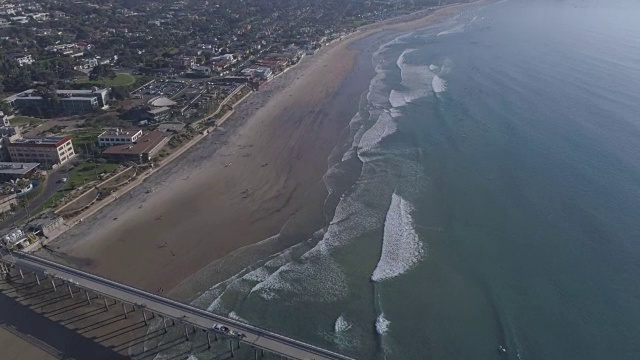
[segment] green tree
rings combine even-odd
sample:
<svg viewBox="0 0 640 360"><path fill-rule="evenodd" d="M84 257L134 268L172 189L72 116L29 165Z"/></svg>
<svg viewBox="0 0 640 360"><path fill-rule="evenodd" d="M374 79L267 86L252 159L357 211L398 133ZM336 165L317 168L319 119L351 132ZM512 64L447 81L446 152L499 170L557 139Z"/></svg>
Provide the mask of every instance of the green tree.
<svg viewBox="0 0 640 360"><path fill-rule="evenodd" d="M115 71L108 65L98 65L92 69L89 75L90 80L102 80L104 86L106 87L106 79L115 79L116 75Z"/></svg>
<svg viewBox="0 0 640 360"><path fill-rule="evenodd" d="M42 86L35 89L34 94L38 96L42 97L43 101L42 106L39 110L41 115L48 116L55 116L59 112L60 106L60 100L58 96L55 88L48 86L49 87Z"/></svg>

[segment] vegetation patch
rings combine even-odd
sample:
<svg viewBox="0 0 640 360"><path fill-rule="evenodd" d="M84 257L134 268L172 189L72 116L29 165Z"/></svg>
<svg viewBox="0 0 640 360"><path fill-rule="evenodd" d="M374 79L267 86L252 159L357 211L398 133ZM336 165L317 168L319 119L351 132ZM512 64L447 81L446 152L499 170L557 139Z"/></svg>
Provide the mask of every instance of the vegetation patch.
<svg viewBox="0 0 640 360"><path fill-rule="evenodd" d="M119 73L113 78L96 79L94 80L86 79L82 79L76 80L76 84L91 84L97 86L105 86L109 87L120 86L126 86L134 84L136 80L134 76L124 73Z"/></svg>

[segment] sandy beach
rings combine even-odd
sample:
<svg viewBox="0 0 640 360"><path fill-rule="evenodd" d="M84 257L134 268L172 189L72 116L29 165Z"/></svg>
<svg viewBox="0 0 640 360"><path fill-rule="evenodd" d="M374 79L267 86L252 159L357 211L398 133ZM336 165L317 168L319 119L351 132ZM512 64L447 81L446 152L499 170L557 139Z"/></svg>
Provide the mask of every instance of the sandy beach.
<svg viewBox="0 0 640 360"><path fill-rule="evenodd" d="M278 234L283 226L295 216L304 218L296 230L303 235L316 230L326 221L322 215L322 203L327 194L321 178L327 169L327 159L334 147L340 143L341 134L357 110L359 100L374 74L370 57L383 41L387 41L401 33L429 25L460 12L466 4L442 7L426 17L422 13L367 27L327 46L314 55L305 57L300 64L278 77L239 105L223 126L128 194L118 199L64 234L38 253L95 273L151 291L164 293L212 262L223 258L235 250Z"/></svg>

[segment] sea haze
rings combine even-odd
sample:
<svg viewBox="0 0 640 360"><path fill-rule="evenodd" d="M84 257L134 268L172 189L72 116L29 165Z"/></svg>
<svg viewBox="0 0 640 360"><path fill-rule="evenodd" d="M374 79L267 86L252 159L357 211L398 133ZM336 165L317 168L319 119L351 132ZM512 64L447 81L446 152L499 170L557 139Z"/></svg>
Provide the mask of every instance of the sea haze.
<svg viewBox="0 0 640 360"><path fill-rule="evenodd" d="M446 23L396 38L380 47L371 60L377 72L347 130L350 139L337 156L331 156L325 180L329 193L326 212L331 223L297 245L261 261L201 295L194 304L362 359L638 359L640 346L640 100L640 5L636 2L592 1L537 1L511 0L470 8Z"/></svg>

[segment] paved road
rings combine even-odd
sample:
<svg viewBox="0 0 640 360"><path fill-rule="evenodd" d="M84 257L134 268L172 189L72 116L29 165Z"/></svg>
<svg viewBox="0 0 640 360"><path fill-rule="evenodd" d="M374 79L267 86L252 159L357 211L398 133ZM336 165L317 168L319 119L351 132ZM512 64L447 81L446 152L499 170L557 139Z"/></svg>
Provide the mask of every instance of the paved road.
<svg viewBox="0 0 640 360"><path fill-rule="evenodd" d="M17 223L26 218L29 213L31 216L35 215L35 211L40 208L43 204L53 196L55 192L61 189L65 184L61 182L61 179L69 175L65 174L67 170L65 166L64 168L52 170L48 175L46 183L38 186L44 186L44 190L33 199L29 201L28 210L24 208L21 208L12 215L7 217L7 219L0 222L0 229L11 228Z"/></svg>
<svg viewBox="0 0 640 360"><path fill-rule="evenodd" d="M259 349L292 359L339 360L351 360L350 358L339 354L274 333L268 330L227 318L147 292L81 271L29 254L18 252L7 254L5 249L5 254L0 259L6 263L11 263L25 271L33 272L56 278L121 302L137 306L160 315L174 319L186 325L190 325L203 329L211 329L215 324L227 326L230 330L246 335L242 338L231 337Z"/></svg>

